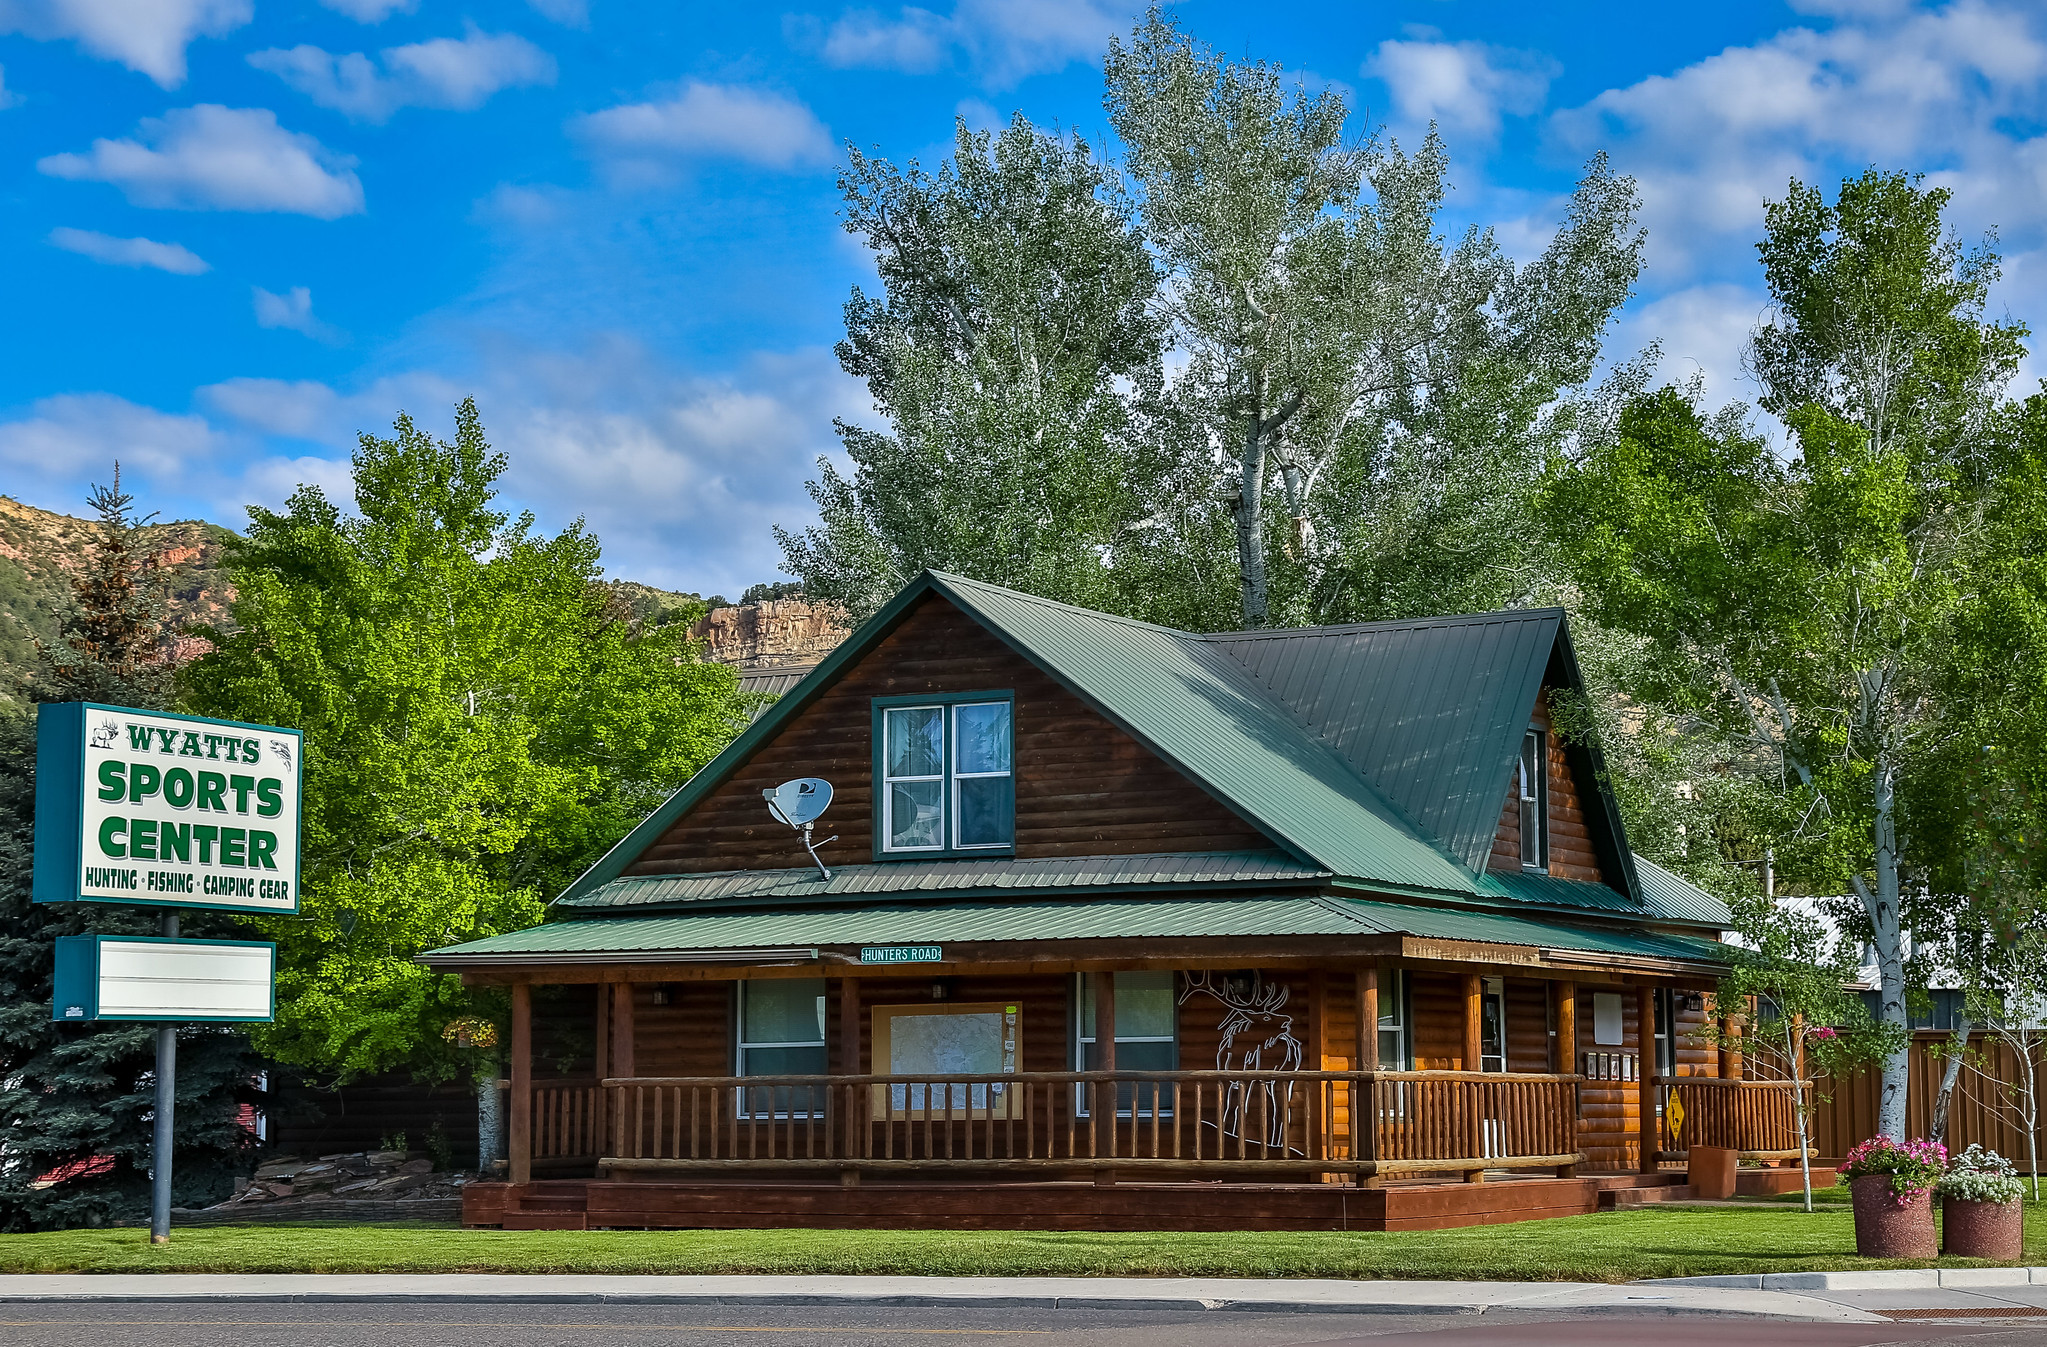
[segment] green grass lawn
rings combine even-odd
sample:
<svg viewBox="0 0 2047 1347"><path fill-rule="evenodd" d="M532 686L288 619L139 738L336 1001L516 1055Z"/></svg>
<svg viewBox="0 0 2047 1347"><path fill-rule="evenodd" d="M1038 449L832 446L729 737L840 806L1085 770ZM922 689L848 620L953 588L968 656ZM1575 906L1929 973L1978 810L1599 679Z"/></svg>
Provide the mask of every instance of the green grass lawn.
<svg viewBox="0 0 2047 1347"><path fill-rule="evenodd" d="M1907 1266L1854 1257L1852 1216L1846 1211L1805 1212L1761 1204L1737 1208L1647 1209L1536 1222L1413 1233L1061 1233L884 1231L673 1231L509 1232L417 1225L196 1227L174 1232L170 1245L153 1249L140 1229L0 1235L0 1272L366 1273L371 1272L760 1273L1329 1277L1622 1281L1657 1276ZM2047 1204L2028 1205L2026 1262L2047 1265Z"/></svg>

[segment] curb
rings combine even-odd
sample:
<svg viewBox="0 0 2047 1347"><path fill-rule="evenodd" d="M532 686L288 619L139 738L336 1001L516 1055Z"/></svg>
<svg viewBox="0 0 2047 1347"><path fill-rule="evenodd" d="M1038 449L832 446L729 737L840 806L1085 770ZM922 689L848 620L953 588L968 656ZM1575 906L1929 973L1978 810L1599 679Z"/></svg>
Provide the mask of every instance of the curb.
<svg viewBox="0 0 2047 1347"><path fill-rule="evenodd" d="M1977 1288L2040 1284L2047 1285L2047 1266L1999 1268L1904 1269L1896 1270L1776 1273L1686 1277L1643 1280L1633 1285L1713 1288L1791 1292L1847 1290L1919 1290L1941 1288Z"/></svg>
<svg viewBox="0 0 2047 1347"><path fill-rule="evenodd" d="M1399 1315L1431 1318L1529 1313L1545 1319L1686 1316L1854 1321L1873 1317L1854 1309L1756 1289L1573 1283L1311 1282L1290 1287L1257 1280L1196 1279L1147 1285L1142 1278L1096 1286L1061 1278L1007 1286L997 1279L960 1279L948 1285L907 1285L889 1278L805 1286L787 1280L591 1277L587 1281L502 1278L482 1287L465 1277L432 1284L410 1277L337 1276L326 1282L302 1274L272 1278L167 1274L57 1274L0 1277L0 1303L184 1303L231 1300L239 1303L435 1305L605 1304L735 1309L740 1307L927 1308L1161 1313L1241 1312L1280 1315Z"/></svg>

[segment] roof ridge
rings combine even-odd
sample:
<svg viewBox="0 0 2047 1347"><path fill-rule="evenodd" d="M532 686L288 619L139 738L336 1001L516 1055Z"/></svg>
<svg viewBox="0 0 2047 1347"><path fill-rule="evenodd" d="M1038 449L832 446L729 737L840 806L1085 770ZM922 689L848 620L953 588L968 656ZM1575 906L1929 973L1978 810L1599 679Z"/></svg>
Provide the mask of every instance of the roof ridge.
<svg viewBox="0 0 2047 1347"><path fill-rule="evenodd" d="M1472 625L1487 622L1544 620L1568 615L1567 610L1560 605L1545 605L1539 607L1506 609L1466 614L1452 614L1410 619L1388 619L1371 622L1293 627L1276 627L1209 633L1187 633L1195 639L1215 643L1245 640L1282 639L1302 636L1419 629L1442 626Z"/></svg>
<svg viewBox="0 0 2047 1347"><path fill-rule="evenodd" d="M1043 607L1050 608L1096 620L1137 627L1184 640L1199 641L1207 639L1203 634L1046 598L1026 591L975 580L953 573L931 570L929 574L951 586L962 586L993 591Z"/></svg>

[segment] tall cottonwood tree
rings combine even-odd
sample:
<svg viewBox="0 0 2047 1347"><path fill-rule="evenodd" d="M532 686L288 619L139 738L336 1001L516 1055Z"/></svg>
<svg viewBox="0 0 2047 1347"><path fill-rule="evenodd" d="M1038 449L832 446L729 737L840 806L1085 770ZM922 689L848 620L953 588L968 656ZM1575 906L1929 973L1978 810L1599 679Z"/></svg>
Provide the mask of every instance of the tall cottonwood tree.
<svg viewBox="0 0 2047 1347"><path fill-rule="evenodd" d="M1905 771L1942 726L1941 669L1972 569L1982 563L1998 394L2016 366L2023 329L1985 319L1988 286L1998 271L1990 244L1965 252L1943 227L1947 193L1875 170L1845 184L1832 206L1802 184L1768 208L1761 257L1776 311L1751 344L1764 404L1792 430L1796 454L1780 457L1736 409L1710 419L1675 389L1645 396L1627 410L1620 435L1560 469L1547 491L1548 521L1595 620L1639 635L1660 654L1633 691L1711 719L1765 756L1798 811L1778 858L1812 892L1855 895L1840 917L1873 945L1881 982L1879 1018L1895 1031L1884 1067L1879 1126L1899 1137L1905 1124L1908 935L1919 918L1901 878L1909 863L1898 830Z"/></svg>
<svg viewBox="0 0 2047 1347"><path fill-rule="evenodd" d="M442 1033L450 1022L498 1010L490 999L414 962L422 950L538 923L546 901L720 749L746 722L732 669L703 662L686 641L686 621L645 629L616 610L600 578L598 543L577 524L549 539L496 506L496 484L507 463L489 447L473 401L458 407L454 441L438 440L401 415L390 437L363 435L353 461L354 513L346 513L316 487L300 487L281 513L252 507L249 533L229 550L237 629L184 673L191 704L209 715L299 727L305 738L301 915L257 922L279 942L278 1019L255 1034L275 1058L330 1079L397 1068L443 1079L475 1064Z"/></svg>
<svg viewBox="0 0 2047 1347"><path fill-rule="evenodd" d="M1047 134L1019 116L995 135L957 126L953 156L934 173L852 151L840 177L847 227L872 249L883 290L877 297L856 289L845 308L847 336L836 349L843 368L864 382L888 429L838 423L853 475L820 459L821 479L809 485L822 522L798 533L777 529L790 572L802 577L804 594L864 616L924 567L951 570L1069 602L1113 607L1108 561L1136 507L1130 484L1145 475L1132 405L1159 384L1160 328L1145 307L1157 284L1152 264L1095 153L1078 137Z"/></svg>
<svg viewBox="0 0 2047 1347"><path fill-rule="evenodd" d="M1224 59L1154 12L1106 56L1106 106L1123 151L1114 161L1015 119L998 137L959 132L954 159L933 175L854 152L841 181L849 225L873 250L886 295L849 303L841 362L865 381L889 428L840 427L855 473L825 472L812 486L822 523L780 540L806 592L866 613L923 564L1143 618L1198 628L1367 619L1526 602L1551 574L1529 506L1546 454L1568 436L1606 325L1640 265L1633 184L1595 159L1546 253L1518 268L1483 229L1446 242L1439 227L1448 186L1448 156L1433 134L1416 150L1347 139L1344 99L1292 90L1279 66Z"/></svg>
<svg viewBox="0 0 2047 1347"><path fill-rule="evenodd" d="M1438 233L1449 160L1433 130L1411 156L1394 144L1348 139L1349 108L1333 90L1310 96L1275 65L1226 59L1153 10L1128 41L1112 40L1105 66L1106 102L1145 234L1165 274L1157 305L1188 364L1174 387L1202 434L1187 451L1210 455L1233 522L1243 625L1373 617L1429 600L1412 591L1389 595L1388 575L1444 551L1467 515L1510 504L1456 542L1498 539L1498 552L1456 556L1447 569L1469 573L1526 564L1514 551L1536 538L1511 508L1526 503L1559 418L1550 405L1591 375L1609 319L1632 289L1641 257L1634 185L1596 158L1575 193L1564 224L1539 260L1518 268L1485 229L1470 229L1452 246Z"/></svg>

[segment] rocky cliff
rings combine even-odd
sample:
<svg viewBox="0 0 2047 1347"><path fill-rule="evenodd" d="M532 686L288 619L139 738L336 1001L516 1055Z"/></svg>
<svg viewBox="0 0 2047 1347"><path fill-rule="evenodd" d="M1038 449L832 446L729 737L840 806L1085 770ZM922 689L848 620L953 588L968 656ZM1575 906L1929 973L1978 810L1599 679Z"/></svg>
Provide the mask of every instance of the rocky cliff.
<svg viewBox="0 0 2047 1347"><path fill-rule="evenodd" d="M691 628L691 636L705 643L705 657L749 671L817 663L851 633L838 609L792 597L712 609Z"/></svg>

